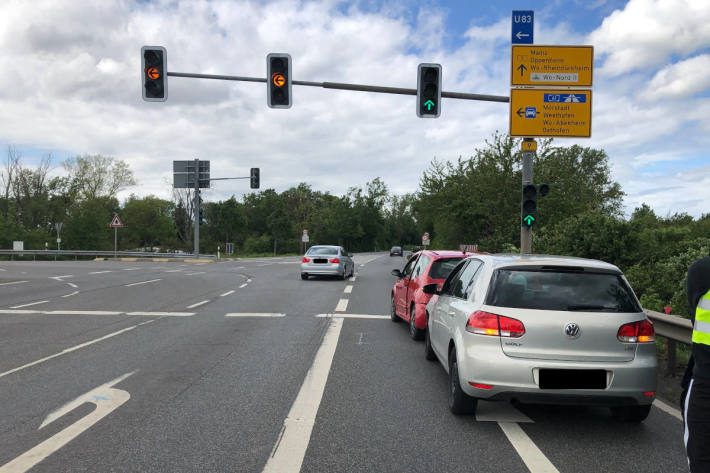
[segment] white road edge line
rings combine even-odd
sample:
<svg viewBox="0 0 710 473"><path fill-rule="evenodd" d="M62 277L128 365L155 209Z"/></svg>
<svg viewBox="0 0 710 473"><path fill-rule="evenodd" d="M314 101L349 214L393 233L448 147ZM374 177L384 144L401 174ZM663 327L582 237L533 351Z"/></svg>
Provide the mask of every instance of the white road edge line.
<svg viewBox="0 0 710 473"><path fill-rule="evenodd" d="M42 304L50 302L48 301L50 300L46 300L42 301L38 301L30 303L19 305L13 306L9 308L11 309L20 309L20 308L32 306Z"/></svg>
<svg viewBox="0 0 710 473"><path fill-rule="evenodd" d="M335 309L336 312L344 312L347 308L349 300L347 299L340 299Z"/></svg>
<svg viewBox="0 0 710 473"><path fill-rule="evenodd" d="M79 293L79 291L74 291L74 292L64 295L63 295L59 297L65 298L70 297Z"/></svg>
<svg viewBox="0 0 710 473"><path fill-rule="evenodd" d="M531 473L559 473L559 470L555 467L517 423L511 422L497 422L508 439Z"/></svg>
<svg viewBox="0 0 710 473"><path fill-rule="evenodd" d="M13 282L1 283L0 282L0 286L4 286L20 284L30 282L28 281L11 281Z"/></svg>
<svg viewBox="0 0 710 473"><path fill-rule="evenodd" d="M657 398L653 400L653 405L674 417L682 422L683 418L681 412L677 409Z"/></svg>
<svg viewBox="0 0 710 473"><path fill-rule="evenodd" d="M190 305L185 308L190 309L209 303L210 301L208 300L204 300L197 303Z"/></svg>
<svg viewBox="0 0 710 473"><path fill-rule="evenodd" d="M285 317L285 313L227 313L224 317L261 317L272 318Z"/></svg>
<svg viewBox="0 0 710 473"><path fill-rule="evenodd" d="M225 297L234 293L235 291L236 290L231 290L227 292L220 295L220 297Z"/></svg>
<svg viewBox="0 0 710 473"><path fill-rule="evenodd" d="M390 319L390 315L381 315L359 314L354 314L326 313L324 314L318 314L314 317L321 318L349 318L372 319L379 319L383 320Z"/></svg>
<svg viewBox="0 0 710 473"><path fill-rule="evenodd" d="M72 352L99 342L113 337L134 329L138 327L138 325L131 326L87 342L62 350L62 351L37 360L7 371L0 374L0 378L39 364L52 359Z"/></svg>
<svg viewBox="0 0 710 473"><path fill-rule="evenodd" d="M342 319L333 319L329 325L311 367L306 375L298 394L284 422L278 439L267 461L262 473L299 473L301 468L310 439L319 406L321 402L329 373L335 353L343 323Z"/></svg>
<svg viewBox="0 0 710 473"><path fill-rule="evenodd" d="M344 292L344 293L348 294L352 293L353 287L353 285L349 285L345 287Z"/></svg>
<svg viewBox="0 0 710 473"><path fill-rule="evenodd" d="M155 282L163 280L161 279L152 279L154 280L143 281L129 284L125 284L124 287L128 287L140 285Z"/></svg>

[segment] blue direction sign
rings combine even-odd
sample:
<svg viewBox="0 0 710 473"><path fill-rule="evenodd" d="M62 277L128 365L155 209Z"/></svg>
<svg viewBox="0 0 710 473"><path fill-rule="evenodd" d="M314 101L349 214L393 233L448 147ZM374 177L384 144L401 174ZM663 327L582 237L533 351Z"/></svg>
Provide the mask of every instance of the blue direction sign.
<svg viewBox="0 0 710 473"><path fill-rule="evenodd" d="M512 44L533 44L533 39L534 11L530 10L512 10L512 38L511 40Z"/></svg>

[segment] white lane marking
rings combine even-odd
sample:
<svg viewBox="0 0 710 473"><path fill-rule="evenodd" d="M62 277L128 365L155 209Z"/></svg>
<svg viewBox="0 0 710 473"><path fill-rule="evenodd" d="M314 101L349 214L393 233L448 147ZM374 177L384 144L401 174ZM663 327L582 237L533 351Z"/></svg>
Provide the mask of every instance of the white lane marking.
<svg viewBox="0 0 710 473"><path fill-rule="evenodd" d="M21 308L26 307L43 304L49 302L49 300L45 300L43 301L38 301L30 303L19 305L13 306L9 308L13 309L17 309Z"/></svg>
<svg viewBox="0 0 710 473"><path fill-rule="evenodd" d="M224 317L265 317L270 318L285 317L285 313L227 313Z"/></svg>
<svg viewBox="0 0 710 473"><path fill-rule="evenodd" d="M247 280L247 284L248 283L252 282L252 279L248 278Z"/></svg>
<svg viewBox="0 0 710 473"><path fill-rule="evenodd" d="M30 282L28 281L11 281L13 282L1 283L0 282L0 286L4 286L20 284Z"/></svg>
<svg viewBox="0 0 710 473"><path fill-rule="evenodd" d="M244 269L247 267L243 266L239 266L239 267L234 268L236 269Z"/></svg>
<svg viewBox="0 0 710 473"><path fill-rule="evenodd" d="M135 329L138 325L131 326L87 342L62 350L62 351L37 360L7 371L0 374L0 378L39 364L52 359L72 352L99 342L113 337L129 331Z"/></svg>
<svg viewBox="0 0 710 473"><path fill-rule="evenodd" d="M127 271L132 271L140 269L141 268L125 268L122 270Z"/></svg>
<svg viewBox="0 0 710 473"><path fill-rule="evenodd" d="M193 272L191 273L185 273L186 276L197 275L201 274L205 274L205 272Z"/></svg>
<svg viewBox="0 0 710 473"><path fill-rule="evenodd" d="M171 273L180 272L184 270L182 269L176 269L172 270L168 270L164 271L166 273Z"/></svg>
<svg viewBox="0 0 710 473"><path fill-rule="evenodd" d="M78 288L78 286L76 284L72 283L67 283L70 287L74 288Z"/></svg>
<svg viewBox="0 0 710 473"><path fill-rule="evenodd" d="M49 279L60 280L63 278L66 278L73 277L73 275L62 275L60 276L49 277L51 278Z"/></svg>
<svg viewBox="0 0 710 473"><path fill-rule="evenodd" d="M161 279L152 279L154 280L150 280L133 283L123 285L126 287L130 287L139 285L146 284L159 281L163 280Z"/></svg>
<svg viewBox="0 0 710 473"><path fill-rule="evenodd" d="M344 312L347 308L349 300L347 299L340 299L335 309L336 312Z"/></svg>
<svg viewBox="0 0 710 473"><path fill-rule="evenodd" d="M88 274L94 275L99 274L101 274L113 272L114 271L108 270L103 270L105 271L101 271L89 272Z"/></svg>
<svg viewBox="0 0 710 473"><path fill-rule="evenodd" d="M345 293L347 294L352 293L353 287L352 285L349 285L345 287L344 292Z"/></svg>
<svg viewBox="0 0 710 473"><path fill-rule="evenodd" d="M333 319L330 323L311 367L308 372L297 396L284 422L278 439L263 470L263 473L299 473L301 468L310 439L319 406L321 402L343 323L342 319Z"/></svg>
<svg viewBox="0 0 710 473"><path fill-rule="evenodd" d="M220 297L224 297L232 294L236 291L235 290L231 290L225 293L220 295Z"/></svg>
<svg viewBox="0 0 710 473"><path fill-rule="evenodd" d="M209 303L210 301L208 300L204 300L197 303L190 305L185 308L190 309Z"/></svg>
<svg viewBox="0 0 710 473"><path fill-rule="evenodd" d="M130 394L126 391L112 387L130 376L135 372L130 372L98 387L76 398L50 414L39 427L39 430L83 404L88 402L95 404L96 408L88 414L43 442L34 447L0 468L0 473L24 473L81 434L130 399Z"/></svg>
<svg viewBox="0 0 710 473"><path fill-rule="evenodd" d="M60 296L63 298L65 298L70 297L79 293L79 291L74 291L74 292L64 295Z"/></svg>
<svg viewBox="0 0 710 473"><path fill-rule="evenodd" d="M358 314L343 314L327 313L325 314L318 314L314 317L323 318L349 318L372 319L381 319L383 320L391 318L389 315L380 315Z"/></svg>
<svg viewBox="0 0 710 473"><path fill-rule="evenodd" d="M653 400L653 405L658 408L671 415L677 419L683 422L683 417L681 411L673 407L665 402L657 398Z"/></svg>
<svg viewBox="0 0 710 473"><path fill-rule="evenodd" d="M249 284L248 283L244 283L239 286L240 289L245 287Z"/></svg>
<svg viewBox="0 0 710 473"><path fill-rule="evenodd" d="M124 315L133 316L151 316L172 317L185 317L194 316L196 313L186 312L143 312L140 311L136 312L128 312ZM144 322L138 325L149 323L150 322Z"/></svg>
<svg viewBox="0 0 710 473"><path fill-rule="evenodd" d="M475 417L476 421L483 422L504 422L527 423L534 423L531 419L508 402L495 402L479 399L476 410Z"/></svg>
<svg viewBox="0 0 710 473"><path fill-rule="evenodd" d="M0 271L8 271L6 269L0 268Z"/></svg>
<svg viewBox="0 0 710 473"><path fill-rule="evenodd" d="M349 280L349 281L354 282L356 281L356 276L354 275L350 277Z"/></svg>
<svg viewBox="0 0 710 473"><path fill-rule="evenodd" d="M530 438L517 423L509 422L498 422L498 424L521 458L531 473L559 473L559 471L533 442Z"/></svg>

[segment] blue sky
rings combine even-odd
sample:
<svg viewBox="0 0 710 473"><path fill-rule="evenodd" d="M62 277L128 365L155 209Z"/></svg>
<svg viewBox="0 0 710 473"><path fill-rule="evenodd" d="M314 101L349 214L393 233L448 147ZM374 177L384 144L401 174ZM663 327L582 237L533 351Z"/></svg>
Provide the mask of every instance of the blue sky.
<svg viewBox="0 0 710 473"><path fill-rule="evenodd" d="M536 44L593 44L595 52L593 126L591 139L559 139L558 145L580 144L604 149L610 157L614 178L626 192L626 213L646 201L661 215L686 212L696 217L709 212L710 166L710 119L705 110L710 109L710 0L559 1L375 1L343 2L335 0L262 2L179 0L134 1L9 0L0 4L0 146L15 145L29 166L51 152L59 174L61 161L76 154L99 153L125 160L135 172L140 185L121 193L170 197L170 160L209 156L213 171L227 176L260 165L263 184L281 191L304 180L320 190L341 194L378 176L396 193L415 192L421 174L433 158L451 160L470 155L497 131L507 132L508 107L503 104L443 100L441 117L435 120L417 119L412 98L303 88L294 88L294 106L287 111L267 109L262 85L170 78L168 102L150 105L140 99L139 50L145 43L166 46L169 70L263 76L267 52L289 52L293 57L295 79L342 81L413 87L418 62L441 62L445 90L503 95L509 94L510 22L512 9L534 9ZM208 192L207 199L222 199L248 191L224 182ZM32 70L35 74L18 79L16 70ZM94 71L85 76L75 71Z"/></svg>

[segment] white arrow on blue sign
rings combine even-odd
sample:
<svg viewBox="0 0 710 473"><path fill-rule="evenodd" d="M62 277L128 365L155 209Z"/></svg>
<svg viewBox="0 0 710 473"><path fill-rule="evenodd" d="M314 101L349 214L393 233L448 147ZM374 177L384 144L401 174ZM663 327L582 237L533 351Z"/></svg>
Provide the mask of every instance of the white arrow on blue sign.
<svg viewBox="0 0 710 473"><path fill-rule="evenodd" d="M530 10L512 10L512 33L511 40L512 44L533 44L534 16L534 11Z"/></svg>

